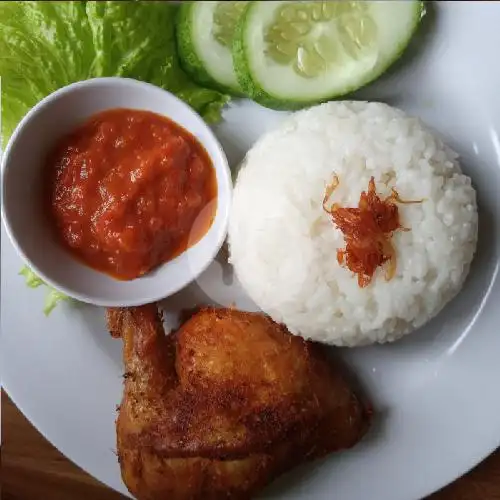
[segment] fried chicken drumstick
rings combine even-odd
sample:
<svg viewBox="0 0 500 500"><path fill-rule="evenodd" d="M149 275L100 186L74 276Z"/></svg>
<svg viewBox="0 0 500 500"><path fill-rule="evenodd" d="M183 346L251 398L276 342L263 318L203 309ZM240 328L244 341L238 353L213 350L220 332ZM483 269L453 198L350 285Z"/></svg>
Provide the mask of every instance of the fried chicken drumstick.
<svg viewBox="0 0 500 500"><path fill-rule="evenodd" d="M371 415L347 382L323 356L321 348L292 335L264 315L241 312L235 310L206 308L193 315L175 334L165 335L156 304L134 308L107 309L108 326L113 335L122 338L124 343L125 383L124 394L117 422L117 446L123 481L138 500L188 500L249 499L278 475L301 463L356 444L367 431Z"/></svg>

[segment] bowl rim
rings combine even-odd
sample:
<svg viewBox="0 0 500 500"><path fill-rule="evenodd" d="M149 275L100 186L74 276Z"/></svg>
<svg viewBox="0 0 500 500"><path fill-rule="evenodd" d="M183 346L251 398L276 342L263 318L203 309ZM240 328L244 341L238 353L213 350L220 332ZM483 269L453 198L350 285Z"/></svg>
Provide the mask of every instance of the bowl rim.
<svg viewBox="0 0 500 500"><path fill-rule="evenodd" d="M71 83L52 92L36 103L23 117L16 126L5 147L4 151L0 150L0 204L1 218L9 240L26 265L49 286L69 297L82 302L103 307L129 307L138 306L168 298L191 284L204 272L215 259L226 239L228 230L233 187L232 175L227 156L219 140L212 129L205 121L197 111L184 101L171 92L156 85L136 79L123 77L97 77ZM67 94L89 86L102 83L112 85L131 85L139 91L153 89L164 93L177 104L202 122L208 133L209 141L213 142L220 157L219 168L214 164L214 169L221 172L223 176L222 182L218 181L217 201L224 197L226 208L222 217L215 242L206 254L205 262L194 272L187 266L189 276L181 285L172 289L166 294L152 294L148 296L143 295L129 300L111 299L97 299L89 295L74 291L63 284L54 280L30 260L17 240L10 222L10 211L6 207L6 173L9 169L9 158L21 132L31 120L58 99ZM70 256L76 264L91 270L91 267L80 261L68 252ZM209 229L197 243L180 254L181 255L193 248L206 238ZM121 281L99 271L94 270L114 281ZM171 261L167 261L151 271L159 270ZM192 134L189 127L180 126ZM104 107L102 111L115 108L111 106L108 108ZM217 211L221 204L217 203Z"/></svg>

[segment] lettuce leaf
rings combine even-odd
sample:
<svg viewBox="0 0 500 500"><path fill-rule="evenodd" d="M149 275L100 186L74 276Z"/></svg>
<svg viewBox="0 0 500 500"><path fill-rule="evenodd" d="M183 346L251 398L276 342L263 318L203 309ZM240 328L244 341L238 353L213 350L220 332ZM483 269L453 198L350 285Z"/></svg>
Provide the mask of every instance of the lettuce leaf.
<svg viewBox="0 0 500 500"><path fill-rule="evenodd" d="M203 88L192 82L179 66L175 38L175 25L178 6L169 2L116 0L118 1L16 1L0 2L0 67L1 89L1 130L2 144L6 143L18 123L28 110L40 100L57 89L73 82L101 76L122 76L150 82L174 93L194 108L209 122L217 121L229 97L213 90ZM49 312L64 296L52 290L50 302L45 309ZM35 277L29 277L28 286L39 286Z"/></svg>
<svg viewBox="0 0 500 500"><path fill-rule="evenodd" d="M60 301L67 300L72 300L68 296L60 292L52 287L48 285L31 270L28 266L24 266L19 273L20 275L24 276L26 285L31 288L37 288L43 285L48 288L48 294L46 295L44 307L43 312L47 317Z"/></svg>
<svg viewBox="0 0 500 500"><path fill-rule="evenodd" d="M93 41L97 54L95 64L97 74L102 75L129 77L149 82L171 91L194 108L209 122L218 121L223 106L230 99L218 92L201 87L193 82L181 68L177 53L175 35L175 20L179 6L168 2L98 1L87 3L86 10L93 35Z"/></svg>
<svg viewBox="0 0 500 500"><path fill-rule="evenodd" d="M0 74L2 81L2 137L4 145L19 121L30 108L44 97L60 87L72 82L92 76L95 57L95 50L92 44L91 32L85 10L85 4L81 2L37 2L0 2Z"/></svg>
<svg viewBox="0 0 500 500"><path fill-rule="evenodd" d="M149 82L171 91L192 106L208 121L215 121L220 118L220 111L229 98L216 91L203 88L192 82L181 68L178 59L174 33L178 6L168 2L146 1L18 1L0 2L0 75L2 82L2 138L5 143L24 114L42 98L61 87L73 82L93 77L110 76L129 77Z"/></svg>

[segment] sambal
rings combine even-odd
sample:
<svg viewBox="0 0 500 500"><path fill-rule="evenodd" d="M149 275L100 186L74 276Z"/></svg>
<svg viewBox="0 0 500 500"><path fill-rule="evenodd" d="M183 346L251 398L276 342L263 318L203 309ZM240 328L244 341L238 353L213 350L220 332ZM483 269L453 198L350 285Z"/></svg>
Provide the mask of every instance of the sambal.
<svg viewBox="0 0 500 500"><path fill-rule="evenodd" d="M215 170L207 153L198 140L179 125L165 117L147 111L127 109L113 109L98 114L61 140L49 156L47 163L47 199L57 235L67 248L89 266L123 280L137 278L178 255L201 239L212 223L216 209L217 188Z"/></svg>

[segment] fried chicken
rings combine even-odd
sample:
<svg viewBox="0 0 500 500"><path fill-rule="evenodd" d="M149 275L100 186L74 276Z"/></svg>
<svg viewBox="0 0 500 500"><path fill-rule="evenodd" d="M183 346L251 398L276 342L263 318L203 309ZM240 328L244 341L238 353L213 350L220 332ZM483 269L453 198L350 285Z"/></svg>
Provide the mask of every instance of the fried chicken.
<svg viewBox="0 0 500 500"><path fill-rule="evenodd" d="M132 494L140 500L185 500L245 499L251 497L280 474L301 463L356 444L368 429L371 413L344 378L325 358L320 347L290 334L286 329L265 316L228 309L202 309L185 322L176 333L165 336L156 304L136 308L108 309L108 327L114 336L122 337L124 343L125 383L124 394L117 422L117 445L123 480Z"/></svg>

